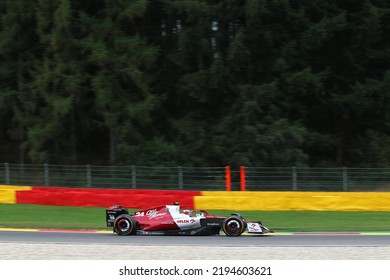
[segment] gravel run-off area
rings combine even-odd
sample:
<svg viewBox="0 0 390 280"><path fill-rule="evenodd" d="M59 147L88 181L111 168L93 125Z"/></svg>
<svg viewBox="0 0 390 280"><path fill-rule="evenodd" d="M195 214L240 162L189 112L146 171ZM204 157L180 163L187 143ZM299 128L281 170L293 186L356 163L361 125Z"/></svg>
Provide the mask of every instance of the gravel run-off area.
<svg viewBox="0 0 390 280"><path fill-rule="evenodd" d="M321 247L238 247L176 246L157 246L111 245L100 245L90 244L86 245L69 243L65 244L59 243L0 243L0 260L159 260L174 259L183 260L187 259L200 260L208 259L219 260L228 260L232 259L241 260L251 260L255 259L264 260L390 260L390 247Z"/></svg>

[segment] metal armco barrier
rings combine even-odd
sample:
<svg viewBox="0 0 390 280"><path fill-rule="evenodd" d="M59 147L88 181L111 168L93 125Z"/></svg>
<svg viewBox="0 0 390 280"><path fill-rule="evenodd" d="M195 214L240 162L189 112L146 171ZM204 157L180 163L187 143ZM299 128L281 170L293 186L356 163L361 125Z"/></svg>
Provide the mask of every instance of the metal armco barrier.
<svg viewBox="0 0 390 280"><path fill-rule="evenodd" d="M24 185L87 188L143 189L184 190L241 191L345 191L390 191L390 168L349 168L345 167L329 168L287 167L248 167L242 166L235 169L229 166L221 167L185 167L181 166L173 167L123 166L64 165L38 164L15 164L3 163L0 167L0 184L11 185Z"/></svg>

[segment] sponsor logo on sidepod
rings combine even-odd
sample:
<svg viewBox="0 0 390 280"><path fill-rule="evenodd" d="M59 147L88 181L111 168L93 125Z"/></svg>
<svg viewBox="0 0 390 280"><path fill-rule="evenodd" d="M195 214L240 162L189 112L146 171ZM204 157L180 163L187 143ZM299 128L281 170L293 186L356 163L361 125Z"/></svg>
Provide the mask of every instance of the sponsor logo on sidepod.
<svg viewBox="0 0 390 280"><path fill-rule="evenodd" d="M149 210L146 212L146 216L150 219L157 218L155 219L160 218L161 218L166 215L165 211L164 213L157 213L159 212L155 209L151 210Z"/></svg>
<svg viewBox="0 0 390 280"><path fill-rule="evenodd" d="M193 219L187 220L189 219L184 219L180 220L177 220L177 223L195 223L195 220Z"/></svg>

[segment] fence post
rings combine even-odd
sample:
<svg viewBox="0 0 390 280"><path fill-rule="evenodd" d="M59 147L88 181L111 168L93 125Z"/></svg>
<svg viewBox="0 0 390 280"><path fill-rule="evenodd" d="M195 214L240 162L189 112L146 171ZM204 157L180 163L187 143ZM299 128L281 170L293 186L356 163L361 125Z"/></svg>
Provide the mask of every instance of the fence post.
<svg viewBox="0 0 390 280"><path fill-rule="evenodd" d="M131 175L132 173L131 177L132 187L134 189L136 189L136 168L133 164L131 167Z"/></svg>
<svg viewBox="0 0 390 280"><path fill-rule="evenodd" d="M231 191L231 170L230 166L225 166L225 181L226 191Z"/></svg>
<svg viewBox="0 0 390 280"><path fill-rule="evenodd" d="M296 166L293 166L292 169L292 183L293 191L297 191L297 170Z"/></svg>
<svg viewBox="0 0 390 280"><path fill-rule="evenodd" d="M184 189L183 188L183 173L182 166L178 166L178 185L180 190Z"/></svg>
<svg viewBox="0 0 390 280"><path fill-rule="evenodd" d="M244 166L240 166L240 190L242 191L246 191L246 179L245 168Z"/></svg>
<svg viewBox="0 0 390 280"><path fill-rule="evenodd" d="M49 186L50 182L49 184L49 168L47 163L45 163L44 166L44 182L45 186Z"/></svg>
<svg viewBox="0 0 390 280"><path fill-rule="evenodd" d="M91 166L92 165L88 164L86 166L87 183L87 187L91 187L92 185L92 179Z"/></svg>
<svg viewBox="0 0 390 280"><path fill-rule="evenodd" d="M343 191L347 191L348 189L348 180L347 167L343 167L342 169L343 185Z"/></svg>
<svg viewBox="0 0 390 280"><path fill-rule="evenodd" d="M5 183L6 185L10 185L10 172L9 165L8 163L4 163L5 169Z"/></svg>

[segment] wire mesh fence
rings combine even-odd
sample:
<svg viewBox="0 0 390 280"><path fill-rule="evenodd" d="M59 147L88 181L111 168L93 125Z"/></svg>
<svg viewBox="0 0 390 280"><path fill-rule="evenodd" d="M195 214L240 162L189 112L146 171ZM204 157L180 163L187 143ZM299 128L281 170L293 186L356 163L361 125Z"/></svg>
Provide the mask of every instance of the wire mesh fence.
<svg viewBox="0 0 390 280"><path fill-rule="evenodd" d="M0 169L0 184L15 185L52 186L58 187L99 188L132 189L150 189L203 190L225 190L224 167L158 167L136 166L103 166L81 165L18 164L13 164L3 163L4 167Z"/></svg>
<svg viewBox="0 0 390 280"><path fill-rule="evenodd" d="M172 167L126 166L63 165L35 164L15 164L3 163L0 167L0 184L13 185L25 185L63 187L133 189L197 190L225 190L227 185L227 178L229 177L231 190L240 190L245 183L245 190L252 191L390 191L390 168L319 168L297 167L245 167L245 173L241 170L232 170L232 177L226 175L226 167L184 167L180 166Z"/></svg>
<svg viewBox="0 0 390 280"><path fill-rule="evenodd" d="M349 168L345 167L337 168L319 168L297 167L263 167L259 168L253 167L246 167L245 173L246 183L246 190L283 191L390 191L390 168Z"/></svg>

